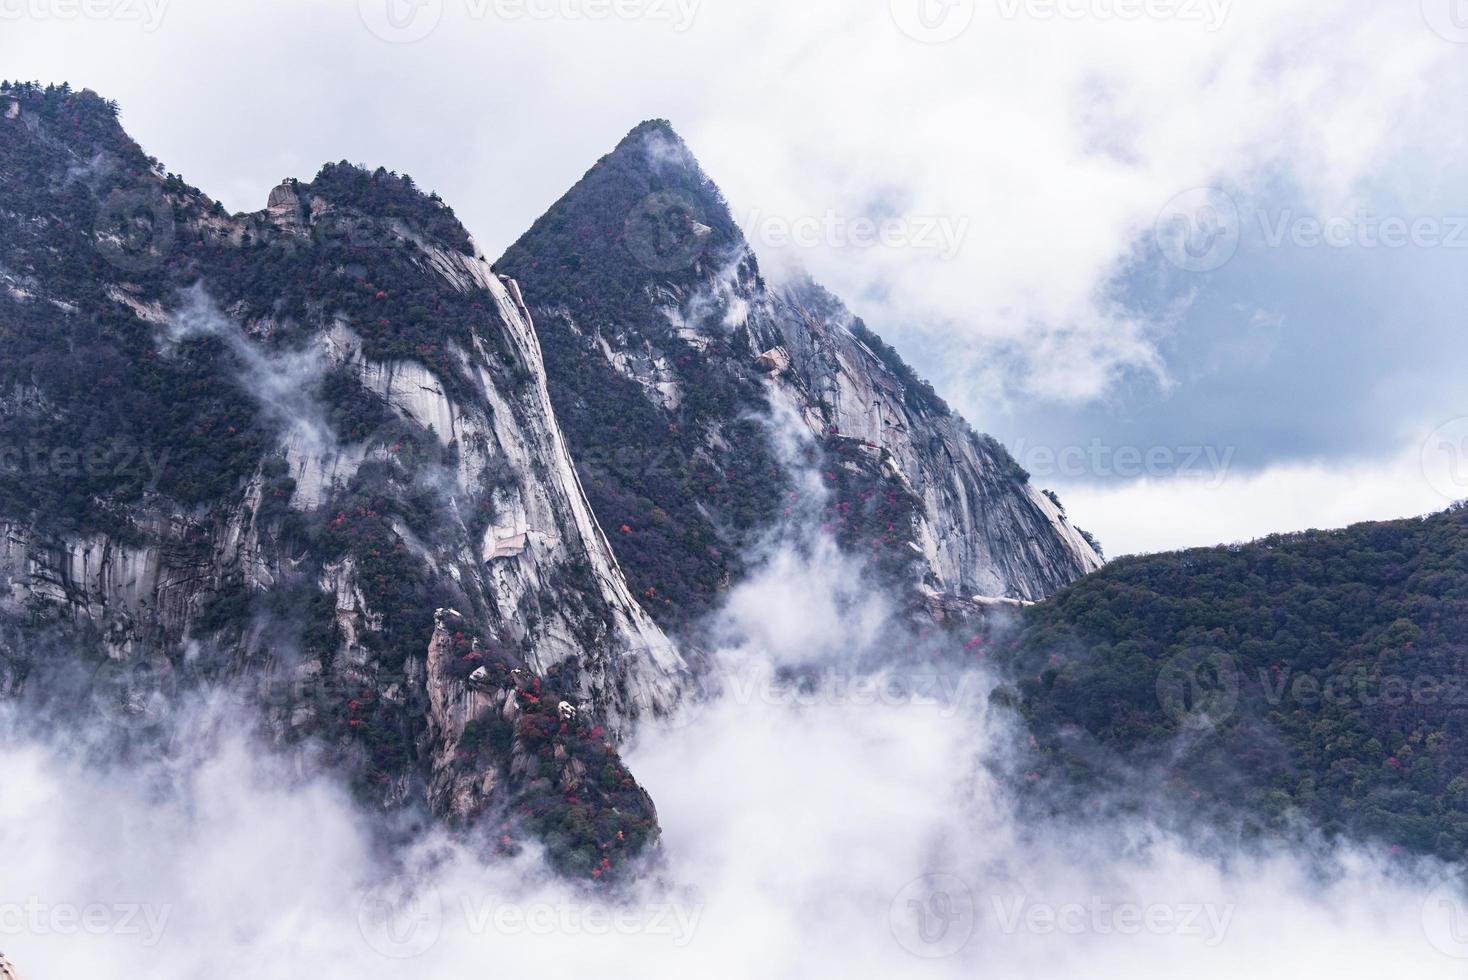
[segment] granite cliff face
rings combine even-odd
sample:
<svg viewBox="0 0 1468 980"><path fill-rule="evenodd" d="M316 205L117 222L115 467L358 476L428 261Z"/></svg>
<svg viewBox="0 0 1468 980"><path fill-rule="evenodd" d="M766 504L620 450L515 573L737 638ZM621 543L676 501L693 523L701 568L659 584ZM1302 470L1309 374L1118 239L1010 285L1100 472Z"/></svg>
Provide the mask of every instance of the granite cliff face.
<svg viewBox="0 0 1468 980"><path fill-rule="evenodd" d="M902 362L836 300L811 282L790 288L768 304L767 321L777 326L766 340L780 340L792 367L778 374L779 382L792 388L806 405L805 419L813 432L832 432L859 442L893 480L922 500L914 538L922 552L925 585L939 592L962 596L1039 601L1102 564L1093 543L1069 521L1059 505L1032 483L999 442L977 433L914 378L901 378Z"/></svg>
<svg viewBox="0 0 1468 980"><path fill-rule="evenodd" d="M146 751L168 737L172 716L200 691L224 692L276 745L346 773L364 800L484 829L497 849L528 828L563 868L598 877L624 869L658 835L652 802L620 763L616 747L638 719L671 712L695 685L693 670L664 630L676 628L694 650L700 621L746 570L746 553L795 506L800 492L777 445L795 425L809 466L820 468L825 529L919 610L980 598L1036 600L1100 564L1089 544L993 441L976 434L835 300L810 284L772 290L717 194L666 125L641 126L492 269L448 207L397 174L338 163L275 188L261 212L234 215L144 154L117 124L116 107L90 93L12 85L0 92L0 696L61 720L96 714L122 751Z"/></svg>

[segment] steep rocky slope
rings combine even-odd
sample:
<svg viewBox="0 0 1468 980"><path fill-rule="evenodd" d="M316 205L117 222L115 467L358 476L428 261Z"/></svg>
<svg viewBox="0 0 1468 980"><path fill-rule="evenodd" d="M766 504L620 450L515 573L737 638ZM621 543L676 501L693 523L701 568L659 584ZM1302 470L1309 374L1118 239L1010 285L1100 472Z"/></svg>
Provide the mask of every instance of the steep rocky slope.
<svg viewBox="0 0 1468 980"><path fill-rule="evenodd" d="M848 551L864 556L895 585L928 594L1037 600L1101 565L1096 549L993 439L976 434L841 304L812 283L772 289L719 193L666 122L649 122L634 130L499 260L495 267L520 279L546 349L550 388L598 516L614 533L613 546L651 612L667 625L694 622L742 572L741 555L787 508L792 488L770 455L770 435L760 424L778 403L817 444L831 492L828 523Z"/></svg>
<svg viewBox="0 0 1468 980"><path fill-rule="evenodd" d="M234 216L151 161L117 127L114 108L92 94L20 87L0 95L0 393L0 439L8 449L0 480L0 690L66 714L91 706L139 737L164 728L175 700L200 684L221 685L264 709L269 733L280 742L323 744L370 798L392 806L425 802L440 816L464 820L511 805L572 865L620 857L651 838L652 806L609 752L632 718L676 703L685 671L681 656L634 599L588 506L551 407L534 326L513 282L495 277L449 209L394 174L331 165L314 182L286 182L261 213Z"/></svg>
<svg viewBox="0 0 1468 980"><path fill-rule="evenodd" d="M919 612L950 620L973 614L975 596L1011 602L1040 598L1100 564L1089 543L993 440L974 433L874 335L813 283L772 291L716 191L664 123L640 126L492 269L448 207L401 175L339 163L275 188L261 212L234 215L148 157L118 126L116 107L93 94L18 84L0 90L0 692L57 721L101 720L97 748L152 752L200 691L233 699L275 744L347 773L364 800L488 830L487 847L514 847L520 828L534 831L560 865L595 877L620 871L658 834L652 802L618 760L617 746L639 718L671 711L696 685L689 663L663 630L678 626L696 650L699 624L746 568L747 555L788 513L818 508L827 531ZM794 472L812 467L825 485L810 501Z"/></svg>

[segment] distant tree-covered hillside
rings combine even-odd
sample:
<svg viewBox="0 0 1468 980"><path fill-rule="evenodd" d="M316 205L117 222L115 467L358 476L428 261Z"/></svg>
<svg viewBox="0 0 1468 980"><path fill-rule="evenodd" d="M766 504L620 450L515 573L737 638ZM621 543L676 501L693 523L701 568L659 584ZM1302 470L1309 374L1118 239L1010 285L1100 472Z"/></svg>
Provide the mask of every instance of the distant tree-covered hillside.
<svg viewBox="0 0 1468 980"><path fill-rule="evenodd" d="M1121 560L1026 613L1019 635L1007 651L1016 685L995 695L1023 712L1035 737L1028 786L1079 789L1093 797L1117 788L1123 773L1160 775L1174 803L1231 815L1258 829L1277 828L1293 817L1305 816L1332 834L1344 832L1456 860L1468 844L1468 509L1460 507L1432 517L1267 538L1251 544Z"/></svg>

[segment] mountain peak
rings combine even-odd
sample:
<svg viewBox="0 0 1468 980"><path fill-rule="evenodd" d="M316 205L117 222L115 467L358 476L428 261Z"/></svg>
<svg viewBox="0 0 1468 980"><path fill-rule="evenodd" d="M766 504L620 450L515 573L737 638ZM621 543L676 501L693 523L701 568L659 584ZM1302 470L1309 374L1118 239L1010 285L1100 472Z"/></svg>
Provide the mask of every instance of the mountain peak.
<svg viewBox="0 0 1468 980"><path fill-rule="evenodd" d="M662 118L656 118L643 121L633 128L621 142L619 147L654 134L683 143L682 139L676 131L670 121Z"/></svg>
<svg viewBox="0 0 1468 980"><path fill-rule="evenodd" d="M693 153L667 120L655 119L640 123L604 156L507 251L496 267L516 277L540 302L576 304L586 297L573 295L575 277L584 270L596 270L616 290L640 290L651 277L663 281L690 276L696 280L701 262L719 261L746 248L743 237L720 190L703 171Z"/></svg>
<svg viewBox="0 0 1468 980"><path fill-rule="evenodd" d="M615 160L637 169L645 169L651 177L658 179L672 179L712 189L717 196L717 190L702 169L688 145L666 119L653 119L642 122L631 130L610 154L598 162L598 167Z"/></svg>

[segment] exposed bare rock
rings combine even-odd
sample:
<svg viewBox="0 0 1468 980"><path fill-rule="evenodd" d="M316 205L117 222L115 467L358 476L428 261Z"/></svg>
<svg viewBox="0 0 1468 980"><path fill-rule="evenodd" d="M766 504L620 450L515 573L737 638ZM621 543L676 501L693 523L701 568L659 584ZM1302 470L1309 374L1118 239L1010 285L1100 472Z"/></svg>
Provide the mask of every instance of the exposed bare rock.
<svg viewBox="0 0 1468 980"><path fill-rule="evenodd" d="M755 361L756 365L762 372L773 375L784 374L790 367L790 358L788 352L782 347L775 347L759 355Z"/></svg>
<svg viewBox="0 0 1468 980"><path fill-rule="evenodd" d="M1031 601L1041 599L1103 564L1101 558L1049 497L1032 484L997 441L976 434L962 418L924 399L890 369L883 359L851 331L852 316L829 296L808 289L792 290L771 305L791 352L793 367L789 381L816 409L805 416L809 425L878 449L889 472L924 501L919 543L937 589L959 595L983 595Z"/></svg>
<svg viewBox="0 0 1468 980"><path fill-rule="evenodd" d="M301 226L303 222L301 198L291 184L283 184L272 189L267 202L267 213L270 220L283 227L292 228Z"/></svg>

